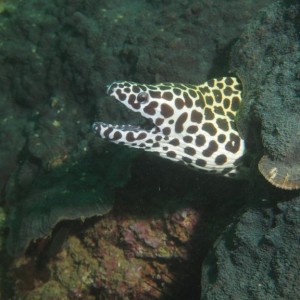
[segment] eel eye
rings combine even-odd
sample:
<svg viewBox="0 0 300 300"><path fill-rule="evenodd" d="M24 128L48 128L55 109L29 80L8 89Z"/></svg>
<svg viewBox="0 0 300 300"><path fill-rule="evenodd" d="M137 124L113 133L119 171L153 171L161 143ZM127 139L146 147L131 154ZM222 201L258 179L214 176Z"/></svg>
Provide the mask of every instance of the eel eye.
<svg viewBox="0 0 300 300"><path fill-rule="evenodd" d="M147 102L148 98L148 93L144 92L142 92L138 94L137 97L137 101L141 103L143 103Z"/></svg>

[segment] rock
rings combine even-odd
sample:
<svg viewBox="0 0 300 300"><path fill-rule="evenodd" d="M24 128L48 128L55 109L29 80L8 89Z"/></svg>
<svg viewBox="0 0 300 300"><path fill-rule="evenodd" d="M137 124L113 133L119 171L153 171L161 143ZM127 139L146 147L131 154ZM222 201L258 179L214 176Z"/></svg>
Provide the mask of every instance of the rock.
<svg viewBox="0 0 300 300"><path fill-rule="evenodd" d="M214 248L205 260L203 264L202 279L202 299L295 299L299 296L300 268L299 246L300 210L300 196L290 201L278 203L277 207L271 208L264 208L250 209L243 214L238 222L229 226L225 232L216 243Z"/></svg>
<svg viewBox="0 0 300 300"><path fill-rule="evenodd" d="M285 189L300 189L300 131L299 127L300 103L299 99L300 81L300 45L299 41L300 37L300 4L296 1L278 1L260 12L257 16L248 26L231 51L231 67L241 80L243 85L243 105L239 115L238 124L239 129L248 141L256 141L256 148L260 149L260 157L265 154L259 163L259 169L263 176L275 186Z"/></svg>

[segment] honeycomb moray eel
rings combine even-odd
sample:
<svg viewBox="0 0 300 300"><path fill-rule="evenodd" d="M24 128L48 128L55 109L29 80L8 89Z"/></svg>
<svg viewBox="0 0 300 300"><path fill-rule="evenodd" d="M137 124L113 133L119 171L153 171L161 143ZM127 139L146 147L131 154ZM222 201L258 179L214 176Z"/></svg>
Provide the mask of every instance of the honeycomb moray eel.
<svg viewBox="0 0 300 300"><path fill-rule="evenodd" d="M216 79L212 79L200 85L168 83L162 83L150 85L126 81L120 81L112 83L107 90L108 95L112 96L133 111L138 112L152 123L153 127L149 131L139 126L125 125L113 125L100 122L95 122L92 126L94 133L112 142L156 153L165 158L199 169L226 176L233 177L237 174L245 151L245 144L238 132L235 125L235 116L239 108L241 100L241 84L233 77L225 77Z"/></svg>

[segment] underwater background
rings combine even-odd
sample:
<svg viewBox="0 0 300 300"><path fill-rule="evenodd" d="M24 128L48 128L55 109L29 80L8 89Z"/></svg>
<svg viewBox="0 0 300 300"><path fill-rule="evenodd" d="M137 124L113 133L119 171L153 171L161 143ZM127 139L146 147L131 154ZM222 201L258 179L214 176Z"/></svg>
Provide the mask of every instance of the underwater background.
<svg viewBox="0 0 300 300"><path fill-rule="evenodd" d="M300 243L300 144L300 6L298 1L246 0L200 0L196 1L146 0L123 1L119 0L94 0L86 1L0 0L0 7L0 122L0 299L255 299L299 299L300 265L299 247ZM97 120L120 124L141 124L145 121L106 95L106 86L116 80L130 80L143 83L173 82L199 84L209 79L227 75L238 76L243 85L243 105L237 121L238 128L248 144L250 175L248 180L235 180L209 175L163 159L151 154L109 143L93 135L91 125ZM279 189L265 173L269 162L283 174L292 174L285 184L297 187L290 192L282 184Z"/></svg>

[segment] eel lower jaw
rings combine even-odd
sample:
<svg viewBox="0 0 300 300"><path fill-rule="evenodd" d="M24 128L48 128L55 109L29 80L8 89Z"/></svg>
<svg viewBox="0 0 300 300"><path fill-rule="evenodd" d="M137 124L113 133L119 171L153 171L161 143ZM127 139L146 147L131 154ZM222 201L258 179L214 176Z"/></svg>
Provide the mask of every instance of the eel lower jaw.
<svg viewBox="0 0 300 300"><path fill-rule="evenodd" d="M97 122L93 123L92 128L93 133L99 135L103 138L109 139L110 140L114 138L110 138L110 134L118 131L124 135L124 137L127 133L132 132L138 134L136 133L144 132L151 135L155 135L160 134L160 130L157 126L152 123L151 126L147 123L146 126L133 125L125 124L127 125L115 125L107 123L101 122Z"/></svg>

